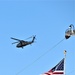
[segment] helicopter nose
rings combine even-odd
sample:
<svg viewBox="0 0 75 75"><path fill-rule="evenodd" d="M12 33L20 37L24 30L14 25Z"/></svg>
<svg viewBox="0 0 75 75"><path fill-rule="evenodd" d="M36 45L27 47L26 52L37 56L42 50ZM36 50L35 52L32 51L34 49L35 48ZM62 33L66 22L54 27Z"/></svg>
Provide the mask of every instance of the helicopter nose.
<svg viewBox="0 0 75 75"><path fill-rule="evenodd" d="M18 47L18 48L22 46L19 44L17 44L16 47Z"/></svg>
<svg viewBox="0 0 75 75"><path fill-rule="evenodd" d="M19 46L17 45L15 46L19 48Z"/></svg>

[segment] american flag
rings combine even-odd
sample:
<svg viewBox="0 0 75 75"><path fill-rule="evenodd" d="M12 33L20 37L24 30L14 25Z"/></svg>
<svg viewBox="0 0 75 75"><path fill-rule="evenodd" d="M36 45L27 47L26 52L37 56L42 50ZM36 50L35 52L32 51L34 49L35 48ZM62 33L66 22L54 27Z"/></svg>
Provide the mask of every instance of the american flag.
<svg viewBox="0 0 75 75"><path fill-rule="evenodd" d="M40 74L43 75L64 75L64 57L59 63L50 70L49 71L44 73L45 74Z"/></svg>

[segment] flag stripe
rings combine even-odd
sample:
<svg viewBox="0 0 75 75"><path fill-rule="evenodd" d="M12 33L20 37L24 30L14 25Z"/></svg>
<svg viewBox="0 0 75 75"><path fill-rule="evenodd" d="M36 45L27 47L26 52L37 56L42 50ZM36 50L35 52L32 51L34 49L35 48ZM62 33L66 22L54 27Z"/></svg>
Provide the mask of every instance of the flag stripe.
<svg viewBox="0 0 75 75"><path fill-rule="evenodd" d="M65 74L62 72L53 72L53 74Z"/></svg>
<svg viewBox="0 0 75 75"><path fill-rule="evenodd" d="M64 57L59 63L50 70L47 72L46 72L43 74L41 75L64 75Z"/></svg>

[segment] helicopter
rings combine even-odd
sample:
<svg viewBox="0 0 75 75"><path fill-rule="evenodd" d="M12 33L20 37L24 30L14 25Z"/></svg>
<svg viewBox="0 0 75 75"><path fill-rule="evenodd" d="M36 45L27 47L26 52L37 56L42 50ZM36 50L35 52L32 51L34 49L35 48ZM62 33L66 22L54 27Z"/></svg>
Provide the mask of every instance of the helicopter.
<svg viewBox="0 0 75 75"><path fill-rule="evenodd" d="M65 38L68 39L72 36L75 36L75 29L73 24L71 24L67 30L65 32Z"/></svg>
<svg viewBox="0 0 75 75"><path fill-rule="evenodd" d="M30 41L26 41L18 39L11 37L11 39L16 40L18 41L11 44L19 43L15 46L18 48L23 48L24 46L31 45L33 42L34 44L34 41L36 36L32 36L34 37L28 37L30 38L34 38Z"/></svg>

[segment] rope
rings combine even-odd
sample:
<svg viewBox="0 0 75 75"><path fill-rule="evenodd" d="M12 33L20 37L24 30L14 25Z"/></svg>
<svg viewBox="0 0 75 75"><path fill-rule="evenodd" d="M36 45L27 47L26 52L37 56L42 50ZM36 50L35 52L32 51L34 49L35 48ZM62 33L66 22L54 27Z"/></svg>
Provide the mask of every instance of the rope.
<svg viewBox="0 0 75 75"><path fill-rule="evenodd" d="M31 63L18 72L16 75L18 75L26 69L31 66L42 57L48 53L50 51L60 44L62 42L66 39L65 38L60 41L55 45L44 53Z"/></svg>

